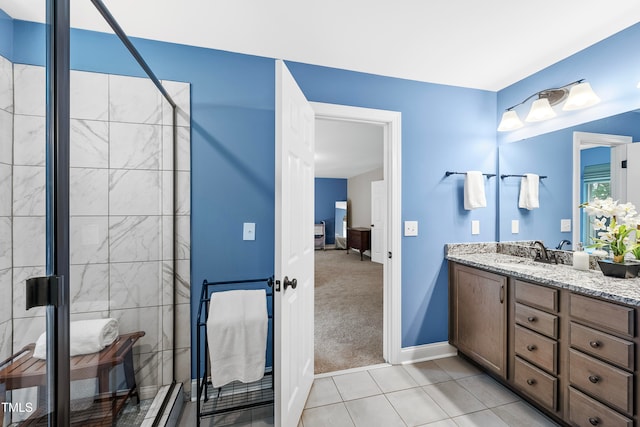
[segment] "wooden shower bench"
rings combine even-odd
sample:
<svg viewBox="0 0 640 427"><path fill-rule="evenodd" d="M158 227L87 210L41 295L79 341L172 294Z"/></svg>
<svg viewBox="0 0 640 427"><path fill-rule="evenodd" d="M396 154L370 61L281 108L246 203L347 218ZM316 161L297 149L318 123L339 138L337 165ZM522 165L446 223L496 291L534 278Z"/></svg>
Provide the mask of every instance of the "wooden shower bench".
<svg viewBox="0 0 640 427"><path fill-rule="evenodd" d="M87 426L112 425L129 397L135 396L139 404L139 397L134 373L133 360L133 347L137 340L145 335L144 331L120 335L111 345L96 353L74 356L70 358L70 376L71 381L93 378L98 378L98 395L94 399L93 404L86 414L80 413L76 414L72 413L72 424ZM39 393L41 397L47 394L41 392L46 386L46 360L34 358L33 353L36 344L27 345L8 359L0 364L0 401L6 402L6 391L30 387L40 387ZM110 390L111 369L121 364L123 365L127 390L123 393L117 393L117 390ZM34 408L33 414L21 426L40 425L40 420L44 415L46 423L46 405L39 401L38 409ZM0 407L0 422L2 419L2 407ZM86 418L91 414L91 419Z"/></svg>

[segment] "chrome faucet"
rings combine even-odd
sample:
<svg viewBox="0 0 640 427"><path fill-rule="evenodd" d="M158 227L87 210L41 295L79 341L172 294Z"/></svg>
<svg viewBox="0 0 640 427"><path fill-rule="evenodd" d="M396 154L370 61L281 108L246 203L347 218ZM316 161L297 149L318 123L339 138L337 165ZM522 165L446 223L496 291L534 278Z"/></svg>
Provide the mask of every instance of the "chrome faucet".
<svg viewBox="0 0 640 427"><path fill-rule="evenodd" d="M571 241L570 241L566 239L562 239L558 245L557 245L556 249L559 250L563 250L563 246L566 245L564 244L571 245Z"/></svg>

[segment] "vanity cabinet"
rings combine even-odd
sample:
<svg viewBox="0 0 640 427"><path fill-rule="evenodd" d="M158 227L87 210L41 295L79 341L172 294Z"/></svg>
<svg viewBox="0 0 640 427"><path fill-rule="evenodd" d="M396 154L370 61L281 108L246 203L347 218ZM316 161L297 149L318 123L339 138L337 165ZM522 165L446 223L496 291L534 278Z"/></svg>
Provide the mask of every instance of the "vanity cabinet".
<svg viewBox="0 0 640 427"><path fill-rule="evenodd" d="M569 419L573 425L633 425L635 401L634 396L635 344L635 312L633 308L572 293L569 297L570 305L570 332L568 356L569 383L568 388Z"/></svg>
<svg viewBox="0 0 640 427"><path fill-rule="evenodd" d="M450 343L458 348L459 352L476 362L523 397L562 424L573 426L634 426L639 427L640 395L638 380L638 370L640 363L638 328L638 308L562 289L531 282L450 261Z"/></svg>
<svg viewBox="0 0 640 427"><path fill-rule="evenodd" d="M512 285L514 297L513 308L514 315L513 336L513 375L511 379L513 385L550 411L556 412L559 408L559 389L558 370L559 350L558 337L559 333L558 290L545 287L514 279Z"/></svg>
<svg viewBox="0 0 640 427"><path fill-rule="evenodd" d="M499 377L506 378L507 340L507 308L506 297L507 277L462 265L454 264L451 270L452 284L450 288L451 313L450 322L450 342L466 355Z"/></svg>

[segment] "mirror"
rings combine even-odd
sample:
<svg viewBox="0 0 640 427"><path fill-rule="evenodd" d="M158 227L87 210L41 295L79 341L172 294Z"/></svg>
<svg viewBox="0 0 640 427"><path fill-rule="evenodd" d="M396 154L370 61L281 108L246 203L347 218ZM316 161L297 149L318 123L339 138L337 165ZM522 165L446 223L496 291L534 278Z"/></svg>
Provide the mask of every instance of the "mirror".
<svg viewBox="0 0 640 427"><path fill-rule="evenodd" d="M631 141L640 141L640 112L632 111L511 143L505 143L499 147L499 162L500 174L513 174L534 173L548 176L539 183L540 208L529 211L517 207L520 182L519 178L504 178L500 180L499 213L499 241L530 240L542 240L547 247L555 248L564 238L574 242L585 241L581 229L581 210L577 207L584 199L582 174L586 165L601 165L609 162L607 148L601 149L599 154L595 155L586 147L608 147ZM616 193L615 184L612 188L612 197L627 201L626 193ZM570 231L561 231L562 220L570 220ZM640 166L629 165L628 170L640 170ZM573 249L574 245L564 248Z"/></svg>
<svg viewBox="0 0 640 427"><path fill-rule="evenodd" d="M336 249L346 249L347 227L347 201L335 201L335 241Z"/></svg>

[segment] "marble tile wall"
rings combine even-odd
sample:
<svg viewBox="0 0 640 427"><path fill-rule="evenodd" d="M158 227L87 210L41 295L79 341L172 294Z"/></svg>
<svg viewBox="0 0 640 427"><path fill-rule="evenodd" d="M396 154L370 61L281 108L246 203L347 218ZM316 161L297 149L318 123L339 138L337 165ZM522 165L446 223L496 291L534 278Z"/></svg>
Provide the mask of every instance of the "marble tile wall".
<svg viewBox="0 0 640 427"><path fill-rule="evenodd" d="M154 396L158 386L173 381L173 349L177 348L178 364L189 364L190 334L189 309L190 277L190 85L185 83L162 82L179 106L176 159L173 158L172 115L167 110L168 104L149 79L71 71L70 234L70 284L72 320L111 316L119 320L121 333L142 330L146 333L134 349L137 379L143 398ZM44 73L44 68L15 64L14 70L15 97L13 187L13 236L17 243L13 248L13 293L14 350L35 340L45 327L41 310L24 311L24 279L44 270L45 205L44 192ZM176 268L178 276L174 293L173 272L173 244L177 245ZM173 207L173 178L177 179L178 205ZM174 315L182 332L180 338L174 341ZM175 379L190 384L188 372ZM177 236L173 242L174 212ZM2 265L0 248L0 287L2 283Z"/></svg>
<svg viewBox="0 0 640 427"><path fill-rule="evenodd" d="M12 147L13 131L13 68L11 62L0 55L0 292L2 296L0 300L0 360L4 360L11 354L12 332L12 275L13 271L12 248L12 165L13 151Z"/></svg>

